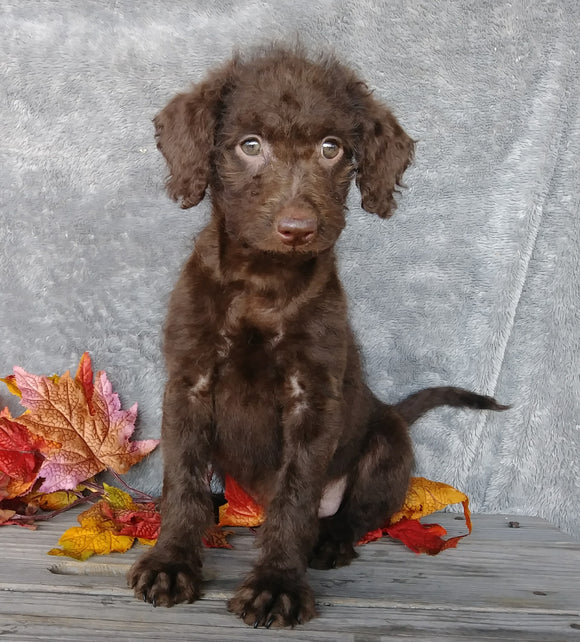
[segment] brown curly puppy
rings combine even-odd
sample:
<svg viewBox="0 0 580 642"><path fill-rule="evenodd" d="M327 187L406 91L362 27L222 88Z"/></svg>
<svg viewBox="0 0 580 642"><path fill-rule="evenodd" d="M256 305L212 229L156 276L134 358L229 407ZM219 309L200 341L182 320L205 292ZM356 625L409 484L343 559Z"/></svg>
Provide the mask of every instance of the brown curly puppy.
<svg viewBox="0 0 580 642"><path fill-rule="evenodd" d="M299 51L274 48L248 58L236 57L190 91L175 97L155 119L159 147L169 164L168 192L186 208L197 205L209 185L213 208L211 220L199 236L172 295L165 332L165 352L168 375L163 411L162 442L164 465L161 532L157 544L132 566L127 579L139 597L156 605L195 601L202 593L201 539L214 514L207 483L208 463L221 474L229 473L266 510L267 518L258 535L262 555L229 603L229 609L254 626L292 626L316 615L314 596L306 580L306 565L321 569L348 564L356 556L353 546L367 531L380 527L403 503L414 458L407 426L426 410L442 404L500 409L493 399L454 388L437 388L417 393L397 406L384 405L367 389L347 316L345 296L336 271L334 245L345 224L345 200L353 176L360 189L364 209L387 218L395 207L393 195L413 154L413 141L355 74L330 56L311 61Z"/></svg>

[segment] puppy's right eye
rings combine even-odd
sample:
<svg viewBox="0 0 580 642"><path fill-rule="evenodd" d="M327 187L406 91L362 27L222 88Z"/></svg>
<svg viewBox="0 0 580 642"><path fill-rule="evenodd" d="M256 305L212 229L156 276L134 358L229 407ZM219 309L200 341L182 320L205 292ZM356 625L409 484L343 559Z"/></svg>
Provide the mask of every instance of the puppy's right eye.
<svg viewBox="0 0 580 642"><path fill-rule="evenodd" d="M249 156L256 156L261 153L262 147L260 140L256 137L250 137L241 142L240 146L242 151Z"/></svg>
<svg viewBox="0 0 580 642"><path fill-rule="evenodd" d="M332 160L337 158L341 154L342 150L340 143L335 139L331 138L327 138L322 142L321 149L321 153L324 158L328 160Z"/></svg>

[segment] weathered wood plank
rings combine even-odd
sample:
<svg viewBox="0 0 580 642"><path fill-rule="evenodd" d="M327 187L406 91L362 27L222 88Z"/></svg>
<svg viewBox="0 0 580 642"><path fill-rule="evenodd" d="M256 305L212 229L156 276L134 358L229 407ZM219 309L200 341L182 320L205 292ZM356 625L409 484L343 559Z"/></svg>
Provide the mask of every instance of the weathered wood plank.
<svg viewBox="0 0 580 642"><path fill-rule="evenodd" d="M486 613L467 611L450 611L403 608L373 608L319 605L320 617L307 625L291 631L254 631L230 615L222 603L204 599L196 604L166 609L155 609L135 601L127 596L107 597L97 600L83 594L58 595L26 593L15 604L2 600L0 607L0 634L9 640L45 639L90 640L110 638L117 640L171 639L176 640L254 640L267 635L268 640L377 640L408 639L427 640L530 640L541 642L579 639L580 631L570 626L575 623L580 626L580 618L553 614Z"/></svg>
<svg viewBox="0 0 580 642"><path fill-rule="evenodd" d="M157 610L134 599L125 584L125 572L142 549L135 549L125 554L95 558L83 563L45 555L68 526L74 524L74 514L68 514L44 525L36 533L14 528L0 528L0 636L15 641L38 639L87 640L109 639L246 640L268 635L268 640L351 640L357 642L400 639L475 640L580 640L580 542L560 532L542 520L527 517L475 516L473 534L461 542L458 549L447 551L436 557L416 556L398 543L387 539L359 548L360 558L350 567L327 572L309 571L310 580L317 596L321 617L294 631L253 631L226 612L225 601L255 558L254 537L247 529L239 529L232 540L236 550L207 550L205 598L196 604ZM461 532L465 525L452 514L438 514L431 520L443 524L453 535ZM518 530L506 526L510 518L521 522Z"/></svg>
<svg viewBox="0 0 580 642"><path fill-rule="evenodd" d="M538 543L529 538L522 543L519 533L529 529L505 529L505 539L496 538L490 544L480 540L483 535L479 528L475 534L461 542L458 549L448 551L436 557L416 556L399 544L386 539L360 548L360 558L350 567L327 572L309 571L310 579L317 595L326 602L343 603L355 593L357 599L376 606L409 603L431 608L437 605L451 603L463 608L478 604L483 608L516 608L554 610L575 613L580 602L577 579L580 575L579 544L570 538L561 540L555 548L550 541ZM86 590L114 588L117 592L125 590L124 574L140 549L121 555L114 555L83 563L48 557L43 554L48 548L37 550L40 540L29 549L19 542L3 548L2 556L6 557L0 588L10 577L17 583L65 586ZM230 595L242 575L247 571L256 552L252 546L253 538L244 531L234 539L236 551L211 550L206 552L205 575L208 581L205 592L216 597ZM51 566L58 568L66 575L55 575L39 570L39 562L44 569ZM445 595L441 591L441 582L445 582Z"/></svg>

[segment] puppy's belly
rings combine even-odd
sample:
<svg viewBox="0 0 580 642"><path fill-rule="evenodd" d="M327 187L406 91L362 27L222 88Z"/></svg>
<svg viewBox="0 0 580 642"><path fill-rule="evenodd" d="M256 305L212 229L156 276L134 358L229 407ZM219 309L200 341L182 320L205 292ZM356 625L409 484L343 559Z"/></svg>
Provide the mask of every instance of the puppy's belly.
<svg viewBox="0 0 580 642"><path fill-rule="evenodd" d="M221 366L214 389L215 422L214 464L222 475L227 474L234 478L261 506L267 508L276 486L276 479L282 463L283 431L281 417L281 382L271 366L248 368L252 360L245 360L238 367L235 360ZM336 513L342 501L347 482L346 475L327 482L324 486L318 511L318 517L329 517Z"/></svg>
<svg viewBox="0 0 580 642"><path fill-rule="evenodd" d="M338 510L342 502L347 483L347 478L346 475L327 483L324 487L319 507L318 516L319 518L330 517L334 515Z"/></svg>

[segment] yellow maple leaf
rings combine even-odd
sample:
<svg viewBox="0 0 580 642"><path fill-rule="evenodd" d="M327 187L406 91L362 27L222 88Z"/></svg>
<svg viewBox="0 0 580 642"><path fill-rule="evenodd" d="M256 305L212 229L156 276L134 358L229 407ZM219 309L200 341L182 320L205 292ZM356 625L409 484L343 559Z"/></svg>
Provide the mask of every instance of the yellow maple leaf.
<svg viewBox="0 0 580 642"><path fill-rule="evenodd" d="M56 491L49 493L44 493L36 492L30 493L21 498L24 502L38 507L45 511L52 511L64 509L80 498L76 491Z"/></svg>
<svg viewBox="0 0 580 642"><path fill-rule="evenodd" d="M97 527L85 526L69 528L59 539L59 544L63 549L51 549L47 554L57 556L66 556L83 561L95 554L102 555L114 552L124 553L133 545L134 537L129 536L119 535L109 530L103 530Z"/></svg>
<svg viewBox="0 0 580 642"><path fill-rule="evenodd" d="M133 498L126 492L122 490L104 483L103 484L105 492L105 498L113 509L129 509L134 507L135 505Z"/></svg>
<svg viewBox="0 0 580 642"><path fill-rule="evenodd" d="M134 543L134 537L118 534L115 522L102 512L102 507L105 502L102 500L76 517L81 526L68 528L58 541L62 549L53 549L48 552L49 555L65 556L84 561L94 554L102 555L114 552L126 552Z"/></svg>
<svg viewBox="0 0 580 642"><path fill-rule="evenodd" d="M16 383L16 379L14 375L10 375L0 379L1 382L5 383L10 393L16 396L21 397L21 393ZM6 411L8 410L6 407Z"/></svg>
<svg viewBox="0 0 580 642"><path fill-rule="evenodd" d="M449 485L439 482L432 481L422 477L412 477L404 504L401 510L393 515L391 519L391 524L395 524L404 518L416 520L420 518L442 509L451 504L462 503L469 532L471 532L471 522L467 495Z"/></svg>

